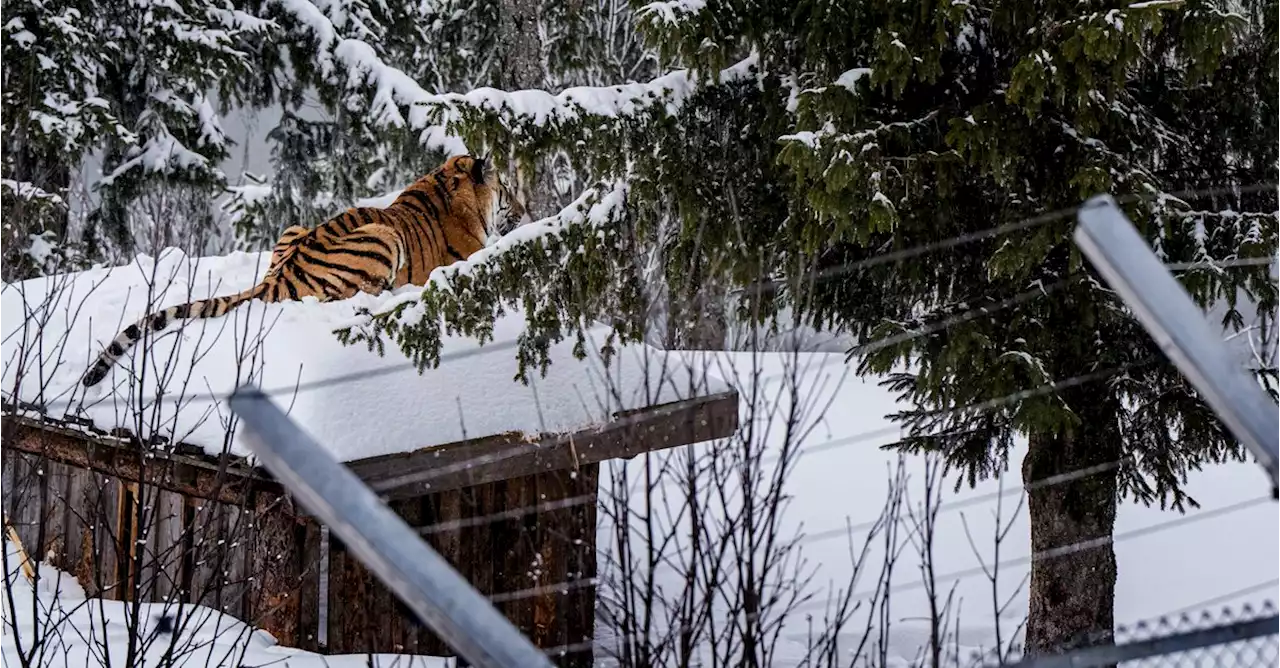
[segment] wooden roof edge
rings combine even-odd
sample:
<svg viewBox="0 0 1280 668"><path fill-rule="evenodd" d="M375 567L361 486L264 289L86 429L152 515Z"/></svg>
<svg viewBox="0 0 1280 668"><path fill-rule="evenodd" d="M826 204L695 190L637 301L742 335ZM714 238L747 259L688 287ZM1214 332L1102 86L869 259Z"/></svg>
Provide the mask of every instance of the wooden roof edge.
<svg viewBox="0 0 1280 668"><path fill-rule="evenodd" d="M625 412L620 419L571 433L547 434L532 438L515 438L508 434L352 461L346 465L384 497L391 499L408 498L550 471L567 470L612 459L629 459L639 454L728 437L738 428L738 394L734 389L718 393ZM494 447L478 454L476 446L480 441Z"/></svg>
<svg viewBox="0 0 1280 668"><path fill-rule="evenodd" d="M106 437L56 424L52 421L5 413L3 417L4 448L81 469L95 471L129 482L141 483L185 495L239 506L250 503L253 493L264 492L277 496L284 494L284 488L262 470L228 460L220 465L217 457L196 457L151 448L140 450L136 443L117 437Z"/></svg>
<svg viewBox="0 0 1280 668"><path fill-rule="evenodd" d="M406 453L395 453L345 462L356 474L389 499L435 493L542 472L573 469L580 466L730 436L738 426L738 392L730 391L615 413L614 421L573 432L529 436L521 432L507 432L424 448ZM6 446L71 464L120 475L123 467L132 471L141 440L130 434L114 435L74 422L18 414L6 405L4 413ZM188 466L207 475L225 476L275 491L280 485L265 469L249 465L247 459L226 453L220 456L209 455L196 445L164 445L165 450L152 446L147 457L158 465L165 463ZM178 491L205 495L184 484ZM133 470L130 479L154 476ZM174 485L157 480L156 484L166 488ZM84 446L103 446L96 452Z"/></svg>
<svg viewBox="0 0 1280 668"><path fill-rule="evenodd" d="M79 420L62 420L43 415L36 417L12 412L7 404L0 416L6 422L11 421L19 426L82 441L87 444L101 445L111 448L133 451L144 443L128 429L121 428L109 433ZM148 455L159 460L168 460L215 471L225 467L230 473L244 477L263 477L271 479L265 471L250 464L246 458L225 452L220 455L210 455L202 447L181 442L172 445L165 439L156 439L146 446ZM20 445L19 449L27 449Z"/></svg>

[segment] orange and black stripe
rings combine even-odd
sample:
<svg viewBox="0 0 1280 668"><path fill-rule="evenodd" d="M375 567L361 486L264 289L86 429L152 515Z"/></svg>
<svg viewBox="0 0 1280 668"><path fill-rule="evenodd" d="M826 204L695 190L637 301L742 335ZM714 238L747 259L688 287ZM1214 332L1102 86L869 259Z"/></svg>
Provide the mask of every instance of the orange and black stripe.
<svg viewBox="0 0 1280 668"><path fill-rule="evenodd" d="M240 304L257 298L268 302L293 301L312 296L322 301L346 299L362 291L372 293L409 284L425 285L434 269L466 258L485 245L491 221L502 215L511 220L523 215L523 207L509 195L488 162L458 155L410 186L387 208L350 208L312 229L296 226L286 228L272 250L270 265L261 283L240 293L168 307L131 324L110 343L84 375L82 382L89 387L103 380L117 361L149 331L160 331L174 321L222 316Z"/></svg>

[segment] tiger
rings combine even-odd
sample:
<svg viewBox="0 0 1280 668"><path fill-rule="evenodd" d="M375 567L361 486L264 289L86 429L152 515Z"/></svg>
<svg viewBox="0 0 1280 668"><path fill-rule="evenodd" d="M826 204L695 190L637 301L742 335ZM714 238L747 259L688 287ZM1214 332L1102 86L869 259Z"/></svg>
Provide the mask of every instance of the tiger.
<svg viewBox="0 0 1280 668"><path fill-rule="evenodd" d="M297 301L310 296L322 301L346 300L361 292L375 295L407 285L425 285L433 269L466 259L493 239L528 221L525 205L508 190L491 159L463 155L455 156L408 187L387 208L353 207L313 228L292 225L283 232L273 248L263 279L256 285L239 293L172 306L148 315L123 330L99 355L82 377L84 387L92 387L104 379L118 360L148 331L161 332L173 321L219 317L254 298L267 302Z"/></svg>

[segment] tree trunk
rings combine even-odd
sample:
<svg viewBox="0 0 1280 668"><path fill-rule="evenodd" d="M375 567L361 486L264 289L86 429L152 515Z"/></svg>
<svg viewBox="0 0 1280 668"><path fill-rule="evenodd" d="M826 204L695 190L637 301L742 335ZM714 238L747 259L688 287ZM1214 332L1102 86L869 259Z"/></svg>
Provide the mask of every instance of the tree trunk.
<svg viewBox="0 0 1280 668"><path fill-rule="evenodd" d="M680 350L721 351L727 349L728 327L724 306L726 290L717 283L708 282L699 289L696 294L680 303L669 301L667 311L667 349Z"/></svg>
<svg viewBox="0 0 1280 668"><path fill-rule="evenodd" d="M501 0L497 42L502 64L497 85L508 90L542 89L547 81L542 58L542 45L538 29L538 15L541 3L533 0ZM517 195L524 203L531 218L536 220L556 213L556 197L549 159L538 159L537 165L517 164L515 176Z"/></svg>
<svg viewBox="0 0 1280 668"><path fill-rule="evenodd" d="M1112 470L1030 490L1028 506L1033 553L1025 650L1027 655L1058 653L1079 647L1111 643L1114 631L1114 600L1117 571L1115 553L1111 542L1118 504L1116 472ZM1079 415L1079 423L1063 434L1032 434L1023 467L1024 484L1115 461L1121 453L1120 435L1113 426L1120 407L1097 395L1090 396L1084 387L1063 392L1063 398Z"/></svg>
<svg viewBox="0 0 1280 668"><path fill-rule="evenodd" d="M541 59L541 44L538 31L538 12L540 3L526 0L501 0L497 42L502 65L498 85L511 90L541 88L545 80Z"/></svg>

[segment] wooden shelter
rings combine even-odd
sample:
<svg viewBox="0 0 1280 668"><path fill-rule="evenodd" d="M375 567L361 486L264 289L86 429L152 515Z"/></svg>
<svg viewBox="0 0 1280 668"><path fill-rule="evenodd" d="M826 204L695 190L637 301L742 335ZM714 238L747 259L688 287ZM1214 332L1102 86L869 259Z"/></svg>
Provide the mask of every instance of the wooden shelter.
<svg viewBox="0 0 1280 668"><path fill-rule="evenodd" d="M334 539L323 548L322 529L267 473L231 456L211 457L201 447L145 443L125 433L106 433L87 424L46 419L7 404L3 419L3 510L30 555L74 575L89 596L169 604L179 626L191 603L218 609L272 633L282 645L337 654L363 652L450 655L450 650L412 618L394 596ZM590 665L595 612L597 482L600 462L730 436L738 425L737 393L727 391L616 414L612 422L571 433L536 435L508 433L349 462L349 466L541 648L549 649L561 665Z"/></svg>

